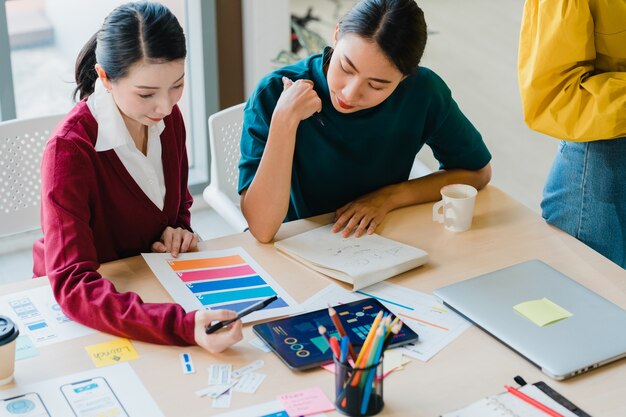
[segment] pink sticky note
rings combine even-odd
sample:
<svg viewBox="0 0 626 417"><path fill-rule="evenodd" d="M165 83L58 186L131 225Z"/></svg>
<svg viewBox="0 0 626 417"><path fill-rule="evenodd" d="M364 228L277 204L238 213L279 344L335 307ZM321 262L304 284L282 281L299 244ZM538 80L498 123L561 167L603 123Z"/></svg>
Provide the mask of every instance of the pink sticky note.
<svg viewBox="0 0 626 417"><path fill-rule="evenodd" d="M321 413L334 410L335 408L334 404L330 401L319 387L315 387L309 389L293 392L283 394L277 397L285 408L285 410L290 417L306 416L308 415Z"/></svg>
<svg viewBox="0 0 626 417"><path fill-rule="evenodd" d="M323 369L330 372L334 374L336 373L336 366L334 362L329 363L324 365L321 365L322 369ZM354 360L350 359L349 360L349 364L353 367L354 367Z"/></svg>

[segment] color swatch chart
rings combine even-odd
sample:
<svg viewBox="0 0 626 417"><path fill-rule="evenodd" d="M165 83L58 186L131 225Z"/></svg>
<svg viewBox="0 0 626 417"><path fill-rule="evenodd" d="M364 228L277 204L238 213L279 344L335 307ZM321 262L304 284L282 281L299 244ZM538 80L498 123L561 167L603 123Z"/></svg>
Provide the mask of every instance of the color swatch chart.
<svg viewBox="0 0 626 417"><path fill-rule="evenodd" d="M187 260L168 260L169 265L204 306L239 311L258 301L276 294L273 288L239 255ZM282 298L278 299L266 308L273 308L286 307L287 303Z"/></svg>
<svg viewBox="0 0 626 417"><path fill-rule="evenodd" d="M175 259L165 254L143 254L144 257L161 282L176 302L180 304L188 311L201 308L239 311L261 300L274 295L278 295L278 299L251 318L255 320L287 314L298 311L293 307L299 307L295 302L254 260L243 248L233 248L228 250L183 254Z"/></svg>

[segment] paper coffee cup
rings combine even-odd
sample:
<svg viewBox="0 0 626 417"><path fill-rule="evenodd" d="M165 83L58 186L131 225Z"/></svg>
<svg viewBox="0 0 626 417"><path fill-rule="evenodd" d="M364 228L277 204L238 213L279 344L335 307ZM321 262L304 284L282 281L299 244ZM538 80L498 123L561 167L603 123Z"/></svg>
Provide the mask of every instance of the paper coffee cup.
<svg viewBox="0 0 626 417"><path fill-rule="evenodd" d="M16 339L19 335L19 331L15 323L9 318L5 316L0 316L0 385L4 385L10 383L13 379L15 360Z"/></svg>

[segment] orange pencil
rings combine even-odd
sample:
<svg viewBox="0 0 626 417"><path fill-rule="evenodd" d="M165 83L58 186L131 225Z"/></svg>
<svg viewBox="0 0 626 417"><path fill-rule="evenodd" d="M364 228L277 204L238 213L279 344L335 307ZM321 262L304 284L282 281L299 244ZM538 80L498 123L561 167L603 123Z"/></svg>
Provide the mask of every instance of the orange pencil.
<svg viewBox="0 0 626 417"><path fill-rule="evenodd" d="M348 336L341 322L341 321L333 307L329 306L328 309L330 317L341 337ZM357 358L356 352L352 346L352 344L348 343L348 347L350 355L353 359Z"/></svg>
<svg viewBox="0 0 626 417"><path fill-rule="evenodd" d="M376 329L381 320L383 315L382 309L377 315L374 320L364 343L360 351L357 359L355 363L355 367L358 368L360 365L366 352L368 352L371 343L374 338L376 331Z"/></svg>
<svg viewBox="0 0 626 417"><path fill-rule="evenodd" d="M375 345L376 337L378 333L377 331L381 324L383 312L381 310L376 317L371 327L363 347L360 352L355 364L355 368L364 367L368 366L368 360L372 351L375 349ZM357 371L352 379L351 386L355 386L359 384L361 376L361 371Z"/></svg>

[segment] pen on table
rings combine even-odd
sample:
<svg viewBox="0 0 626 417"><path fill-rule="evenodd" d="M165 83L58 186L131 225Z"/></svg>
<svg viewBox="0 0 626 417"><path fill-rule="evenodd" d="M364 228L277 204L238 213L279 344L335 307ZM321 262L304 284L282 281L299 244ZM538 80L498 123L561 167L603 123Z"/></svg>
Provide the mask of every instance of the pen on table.
<svg viewBox="0 0 626 417"><path fill-rule="evenodd" d="M564 417L563 415L555 411L531 397L522 392L515 388L507 385L505 385L505 389L512 394L524 401L541 410L551 416L556 417Z"/></svg>
<svg viewBox="0 0 626 417"><path fill-rule="evenodd" d="M270 297L248 307L238 312L235 318L219 322L207 327L205 333L207 334L211 334L220 329L238 320L251 313L264 308L270 304L278 298L277 294Z"/></svg>
<svg viewBox="0 0 626 417"><path fill-rule="evenodd" d="M336 311L333 307L329 306L328 309L330 317L340 336L347 336L347 333L344 328L339 317L336 312ZM348 341L348 347L350 355L356 361L357 355L352 346Z"/></svg>

